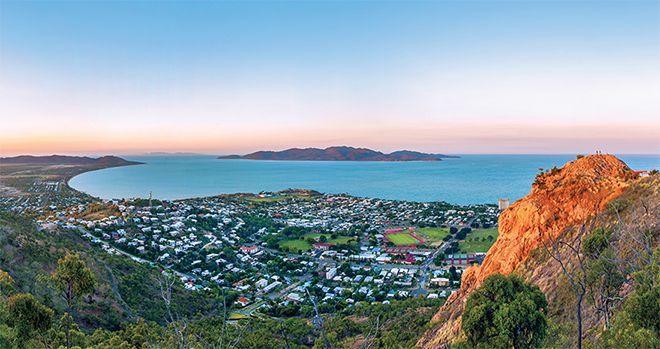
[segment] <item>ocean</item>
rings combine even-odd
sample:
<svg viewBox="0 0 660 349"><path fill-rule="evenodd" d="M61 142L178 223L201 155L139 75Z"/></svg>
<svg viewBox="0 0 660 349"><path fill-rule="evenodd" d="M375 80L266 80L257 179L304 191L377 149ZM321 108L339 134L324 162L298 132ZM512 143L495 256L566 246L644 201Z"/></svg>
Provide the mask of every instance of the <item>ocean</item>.
<svg viewBox="0 0 660 349"><path fill-rule="evenodd" d="M458 204L496 203L498 198L510 198L512 202L524 196L530 191L533 180L540 168L560 167L568 161L575 159L575 155L462 155L461 158L432 162L355 162L222 160L210 156L127 156L123 158L146 163L141 165L105 169L83 173L71 179L69 183L73 188L104 199L140 197L147 198L152 191L154 199L179 199L208 196L229 193L257 193L263 191L277 191L289 188L311 189L324 193L346 193L354 196L425 202L442 201ZM618 156L634 170L660 169L660 155L622 155Z"/></svg>

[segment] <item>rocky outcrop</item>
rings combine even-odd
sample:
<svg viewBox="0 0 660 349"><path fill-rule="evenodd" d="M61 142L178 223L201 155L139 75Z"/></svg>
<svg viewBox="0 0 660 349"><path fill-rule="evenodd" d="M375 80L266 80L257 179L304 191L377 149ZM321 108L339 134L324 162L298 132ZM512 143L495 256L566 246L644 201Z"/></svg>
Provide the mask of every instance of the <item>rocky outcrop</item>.
<svg viewBox="0 0 660 349"><path fill-rule="evenodd" d="M451 296L433 319L438 325L426 333L417 344L425 348L439 348L449 343L461 333L461 315L468 295L488 277L497 273L510 274L526 261L532 252L545 242L554 239L568 228L582 224L604 209L609 202L623 193L637 175L621 161L612 155L591 155L570 162L560 169L554 168L538 175L529 194L515 203L501 214L499 221L499 235L495 244L490 248L482 265L470 267L463 274L461 288Z"/></svg>

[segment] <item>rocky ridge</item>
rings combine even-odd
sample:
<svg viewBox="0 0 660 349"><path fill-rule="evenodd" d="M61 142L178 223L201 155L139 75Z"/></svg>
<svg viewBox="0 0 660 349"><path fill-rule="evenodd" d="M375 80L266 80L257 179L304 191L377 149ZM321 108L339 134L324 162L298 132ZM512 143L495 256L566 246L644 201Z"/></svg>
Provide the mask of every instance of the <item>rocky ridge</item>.
<svg viewBox="0 0 660 349"><path fill-rule="evenodd" d="M554 168L538 175L529 194L504 211L499 218L499 237L488 253L482 265L471 267L464 272L460 290L451 296L432 320L440 324L431 329L419 340L418 345L425 348L438 348L451 342L461 334L461 315L468 295L488 277L494 274L510 274L525 262L533 251L571 227L582 224L604 209L609 202L624 193L626 189L638 175L613 155L591 155L570 162L560 169Z"/></svg>

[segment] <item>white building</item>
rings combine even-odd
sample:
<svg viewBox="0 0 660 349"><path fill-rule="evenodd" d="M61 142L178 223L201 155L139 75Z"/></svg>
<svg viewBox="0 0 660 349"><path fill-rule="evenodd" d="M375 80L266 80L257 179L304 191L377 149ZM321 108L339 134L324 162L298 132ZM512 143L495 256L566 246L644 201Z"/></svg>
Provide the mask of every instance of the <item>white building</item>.
<svg viewBox="0 0 660 349"><path fill-rule="evenodd" d="M326 272L326 279L329 280L333 279L336 276L337 272L337 268L332 268Z"/></svg>

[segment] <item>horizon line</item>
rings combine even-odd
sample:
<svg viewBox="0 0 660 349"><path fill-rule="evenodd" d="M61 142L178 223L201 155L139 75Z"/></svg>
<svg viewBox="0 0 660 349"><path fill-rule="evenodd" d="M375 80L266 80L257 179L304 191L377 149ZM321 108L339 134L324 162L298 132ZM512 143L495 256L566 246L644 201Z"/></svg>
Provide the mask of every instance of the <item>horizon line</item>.
<svg viewBox="0 0 660 349"><path fill-rule="evenodd" d="M148 152L131 153L119 152L115 153L111 152L70 152L40 153L22 153L0 154L0 158L8 158L24 156L46 157L49 156L94 157L111 156L165 156L169 155L185 157L186 156L219 156L238 155L235 153L218 153L186 151L176 152L152 151ZM500 153L496 152L491 153L483 152L462 152L460 153L440 153L443 155L455 156L468 155L544 155L548 156L555 155L595 155L595 152L556 152L544 153L532 152L528 153L522 152L518 153L504 152ZM601 155L628 156L653 156L660 157L660 152L652 153L648 153L604 152ZM437 154L439 153L431 153L420 151L422 153ZM369 148L359 147L360 148L374 150ZM273 151L271 150L259 150L262 151ZM295 147L285 149L295 149ZM311 149L316 147L307 147ZM307 149L305 148L296 148L299 149ZM323 148L315 148L318 149L325 149Z"/></svg>

